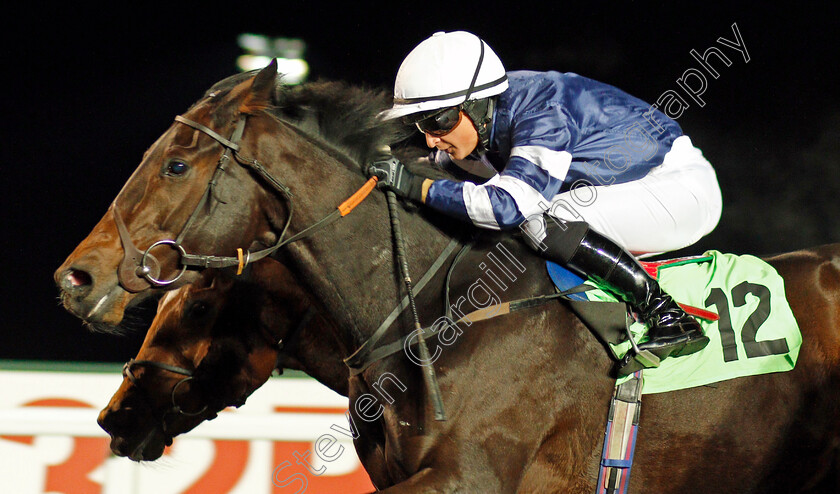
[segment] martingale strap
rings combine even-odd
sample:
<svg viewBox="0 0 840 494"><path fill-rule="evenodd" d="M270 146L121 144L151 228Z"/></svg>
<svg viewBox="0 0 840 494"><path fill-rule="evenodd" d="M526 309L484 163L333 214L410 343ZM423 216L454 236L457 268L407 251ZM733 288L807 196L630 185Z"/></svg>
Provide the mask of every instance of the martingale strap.
<svg viewBox="0 0 840 494"><path fill-rule="evenodd" d="M409 295L405 295L401 301L372 334L356 351L344 360L352 375L356 375L360 373L373 363L380 359L398 352L402 347L403 340L399 340L398 345L389 345L383 353L382 347L376 348L377 344L400 314L409 306ZM456 239L452 239L413 288L419 293L443 265L445 261L460 244Z"/></svg>
<svg viewBox="0 0 840 494"><path fill-rule="evenodd" d="M634 454L641 410L642 378L642 370L633 374L631 378L617 385L612 399L606 429L597 485L597 494L625 494L629 492L629 481Z"/></svg>

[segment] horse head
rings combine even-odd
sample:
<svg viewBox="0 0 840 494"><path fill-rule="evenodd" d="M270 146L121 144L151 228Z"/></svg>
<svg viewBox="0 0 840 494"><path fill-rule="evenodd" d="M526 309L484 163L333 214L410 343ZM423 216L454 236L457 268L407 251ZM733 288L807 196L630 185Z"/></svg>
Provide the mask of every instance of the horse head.
<svg viewBox="0 0 840 494"><path fill-rule="evenodd" d="M255 173L255 166L280 159L290 166L302 166L304 159L295 147L301 136L293 127L315 127L324 132L336 132L332 127L354 127L351 117L323 119L315 118L294 100L307 98L306 89L283 88L277 81L276 64L272 63L256 75L250 73L233 76L214 85L147 150L140 164L94 229L54 273L64 307L94 327L108 330L121 323L126 309L153 295L195 281L199 269L213 264L200 260L187 269L184 258L189 254L233 256L274 245L289 218L286 190L278 179ZM346 141L360 140L357 135L376 133L383 124L371 117L388 103L378 94L368 113L368 124ZM273 148L273 156L267 161L258 155L259 148ZM290 124L278 129L279 117ZM270 147L265 145L266 138L276 138Z"/></svg>
<svg viewBox="0 0 840 494"><path fill-rule="evenodd" d="M276 367L304 370L346 396L348 371L341 363L341 344L333 340L335 326L328 321L279 262L264 259L252 266L254 281L235 280L220 270L206 270L191 284L170 292L161 299L158 313L136 357L125 364L121 385L99 417L99 425L110 434L112 452L138 461L158 459L174 437L192 429L202 422L215 418L220 411L229 406L241 406L252 392L264 384ZM335 353L335 358L318 360Z"/></svg>

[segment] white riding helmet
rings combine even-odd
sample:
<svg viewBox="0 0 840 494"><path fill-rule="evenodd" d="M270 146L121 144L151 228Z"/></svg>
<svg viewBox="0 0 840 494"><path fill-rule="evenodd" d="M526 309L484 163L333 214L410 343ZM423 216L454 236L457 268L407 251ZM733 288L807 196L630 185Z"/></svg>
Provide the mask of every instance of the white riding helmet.
<svg viewBox="0 0 840 494"><path fill-rule="evenodd" d="M462 31L451 32L437 32L414 48L403 61L396 76L394 91L394 106L382 114L384 119L393 119L416 113L456 106L468 100L477 100L500 94L509 87L503 63L492 49L476 35Z"/></svg>

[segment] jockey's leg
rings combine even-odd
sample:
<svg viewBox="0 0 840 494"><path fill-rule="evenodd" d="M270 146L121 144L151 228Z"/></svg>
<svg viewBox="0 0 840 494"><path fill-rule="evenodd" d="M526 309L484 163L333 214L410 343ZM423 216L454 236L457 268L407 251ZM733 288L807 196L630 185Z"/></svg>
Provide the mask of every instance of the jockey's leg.
<svg viewBox="0 0 840 494"><path fill-rule="evenodd" d="M592 278L598 280L633 308L648 325L650 340L640 346L640 350L649 350L661 357L688 355L705 347L709 340L702 333L699 323L685 313L642 268L630 252L639 255L676 250L692 244L715 227L721 215L721 196L713 168L686 135L676 139L660 165L641 178L628 182L613 184L592 184L576 187L553 198L548 217L536 217L522 225L527 241L550 260L571 267Z"/></svg>
<svg viewBox="0 0 840 494"><path fill-rule="evenodd" d="M549 220L541 246L537 250L548 260L569 267L594 280L627 303L648 327L649 340L639 345L639 350L648 350L661 359L671 356L676 357L692 354L704 348L709 342L698 322L684 311L679 306L644 269L631 254L614 242L590 228L585 222L556 223ZM624 360L619 363L619 369L631 363L635 354L629 351Z"/></svg>
<svg viewBox="0 0 840 494"><path fill-rule="evenodd" d="M721 194L713 168L686 135L675 140L672 150L665 155L663 163L641 178L628 182L605 185L580 181L570 190L552 198L548 213L558 219L571 222L584 220L593 229L611 239L635 255L654 254L678 250L693 244L712 231L720 219L722 207Z"/></svg>

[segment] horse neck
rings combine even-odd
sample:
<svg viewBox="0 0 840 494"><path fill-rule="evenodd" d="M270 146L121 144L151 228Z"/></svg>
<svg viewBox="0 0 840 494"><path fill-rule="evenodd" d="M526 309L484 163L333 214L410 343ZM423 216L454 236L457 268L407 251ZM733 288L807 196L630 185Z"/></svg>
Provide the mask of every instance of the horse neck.
<svg viewBox="0 0 840 494"><path fill-rule="evenodd" d="M279 367L303 371L334 391L344 396L348 395L349 368L342 362L348 351L340 335L338 327L327 315L323 310L317 309L307 324L302 327L294 337L289 340L278 360Z"/></svg>
<svg viewBox="0 0 840 494"><path fill-rule="evenodd" d="M328 317L328 313L306 289L296 279L283 263L270 258L259 261L250 266L247 276L259 287L260 295L251 297L245 312L259 315L256 324L262 326L272 342L280 341L281 349L277 357L278 369L290 369L303 371L337 392L346 395L349 372L342 359L349 353L342 340L338 325Z"/></svg>
<svg viewBox="0 0 840 494"><path fill-rule="evenodd" d="M375 190L350 213L329 227L287 247L290 267L298 276L300 282L308 286L312 294L329 308L330 316L341 328L344 344L351 349L361 345L404 295L404 282L394 258L391 227L385 195L381 191ZM274 172L284 179L294 195L294 216L292 222L292 234L314 224L328 214L360 188L367 181L361 170L340 159L335 151L303 137L297 132L281 126L274 140L275 146L262 146L260 160L273 164ZM450 239L419 215L399 212L406 241L406 261L412 272L425 272ZM306 156L306 162L296 164L294 172L285 177L279 167L291 156Z"/></svg>

